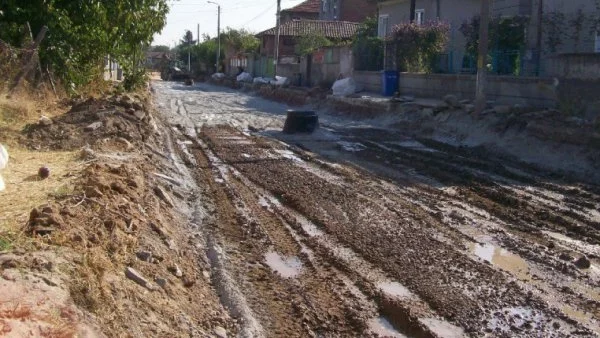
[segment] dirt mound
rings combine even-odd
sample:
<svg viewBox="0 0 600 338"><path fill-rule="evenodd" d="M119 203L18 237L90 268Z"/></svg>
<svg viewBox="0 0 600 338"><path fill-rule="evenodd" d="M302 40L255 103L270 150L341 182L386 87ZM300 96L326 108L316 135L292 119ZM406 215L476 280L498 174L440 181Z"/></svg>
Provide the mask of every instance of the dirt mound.
<svg viewBox="0 0 600 338"><path fill-rule="evenodd" d="M31 148L41 150L70 150L83 148L81 166L69 173L73 180L68 192L48 198L48 203L32 209L21 231L41 253L56 252L56 259L50 260L53 270L34 271L36 276L57 291L56 301L48 301L48 308L66 309L67 319L47 323L48 314L26 308L18 313L5 311L4 300L10 296L0 288L0 334L16 334L39 327L46 332L92 336L97 332L110 336L119 336L126 332L132 337L164 336L173 337L184 336L205 337L217 332L235 334L238 326L222 306L212 285L211 268L206 257L203 239L189 224L178 208L194 195L168 174L174 172L164 153L167 147L157 126L161 121L153 119L150 103L141 95L122 95L76 102L68 112L52 119L43 119L24 128L22 143ZM25 264L10 265L0 264L0 283L5 290L19 290L33 268ZM34 289L29 297L34 301L46 291ZM27 323L17 325L22 316ZM62 324L66 330L56 331ZM61 275L60 282L53 277Z"/></svg>
<svg viewBox="0 0 600 338"><path fill-rule="evenodd" d="M151 115L147 113L149 106L148 102L141 96L123 95L125 96L115 96L98 99L93 98L74 104L70 111L53 119L43 118L37 123L26 126L24 130L25 138L22 142L30 148L38 150L71 150L81 148L87 144L92 146L99 141L110 139L118 139L127 140L121 142L127 146L127 142L134 144L144 142L150 138L155 127L155 123Z"/></svg>
<svg viewBox="0 0 600 338"><path fill-rule="evenodd" d="M229 316L220 304L210 284L210 268L207 262L199 259L202 255L192 234L174 226L186 221L177 218L172 211L172 196L183 196L183 192L161 182L151 173L154 168L139 157L132 157L127 164L114 162L94 163L84 170L73 195L32 210L25 232L48 245L69 248L75 257L72 264L65 264L72 277L67 283L72 298L80 308L95 314L105 334L117 335L124 330L138 332L144 336L177 336L181 330L188 330L198 337L220 327L232 331L236 330ZM140 318L151 318L146 322Z"/></svg>

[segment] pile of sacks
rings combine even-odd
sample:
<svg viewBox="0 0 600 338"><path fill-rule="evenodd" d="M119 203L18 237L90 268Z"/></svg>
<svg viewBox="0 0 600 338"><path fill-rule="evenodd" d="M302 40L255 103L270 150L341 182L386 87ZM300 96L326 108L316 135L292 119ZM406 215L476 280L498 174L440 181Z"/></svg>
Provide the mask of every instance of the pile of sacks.
<svg viewBox="0 0 600 338"><path fill-rule="evenodd" d="M4 169L7 166L8 162L8 153L5 147L1 144L0 145L0 171ZM5 185L2 177L0 172L0 191L2 191L5 189Z"/></svg>

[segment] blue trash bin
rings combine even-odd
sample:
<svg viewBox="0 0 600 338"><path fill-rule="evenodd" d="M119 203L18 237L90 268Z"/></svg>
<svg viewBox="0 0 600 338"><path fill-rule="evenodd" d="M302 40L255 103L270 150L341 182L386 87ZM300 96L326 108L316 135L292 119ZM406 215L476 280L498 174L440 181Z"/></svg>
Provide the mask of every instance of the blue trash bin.
<svg viewBox="0 0 600 338"><path fill-rule="evenodd" d="M399 87L399 71L384 71L382 75L382 94L385 96L392 96L398 91Z"/></svg>

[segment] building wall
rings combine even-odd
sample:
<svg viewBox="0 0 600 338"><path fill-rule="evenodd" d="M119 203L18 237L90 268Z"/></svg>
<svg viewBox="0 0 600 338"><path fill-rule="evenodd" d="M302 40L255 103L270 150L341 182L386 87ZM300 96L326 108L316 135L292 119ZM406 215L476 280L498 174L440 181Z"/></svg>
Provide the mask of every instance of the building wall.
<svg viewBox="0 0 600 338"><path fill-rule="evenodd" d="M461 71L466 41L459 29L464 22L469 20L480 12L480 1L476 0L463 0L459 7L454 0L416 0L415 10L424 10L424 22L439 19L450 24L449 40L447 50L449 55L452 71L457 73ZM410 20L410 1L406 0L394 0L385 2L379 4L379 16L388 15L388 25L387 34L391 33L393 26Z"/></svg>
<svg viewBox="0 0 600 338"><path fill-rule="evenodd" d="M377 2L374 0L321 0L321 5L319 17L320 20L346 21L355 22L361 22L370 16L376 16L377 10Z"/></svg>
<svg viewBox="0 0 600 338"><path fill-rule="evenodd" d="M295 41L293 37L282 36L280 37L279 52L279 56L288 56L295 55ZM263 55L270 56L274 56L275 46L275 36L261 36L260 54Z"/></svg>
<svg viewBox="0 0 600 338"><path fill-rule="evenodd" d="M377 10L377 3L372 0L341 0L340 9L340 19L338 19L342 21L359 22L363 22L367 18L376 16Z"/></svg>
<svg viewBox="0 0 600 338"><path fill-rule="evenodd" d="M293 20L318 20L319 18L319 13L310 13L300 12L286 11L282 11L281 14L281 22L282 24Z"/></svg>

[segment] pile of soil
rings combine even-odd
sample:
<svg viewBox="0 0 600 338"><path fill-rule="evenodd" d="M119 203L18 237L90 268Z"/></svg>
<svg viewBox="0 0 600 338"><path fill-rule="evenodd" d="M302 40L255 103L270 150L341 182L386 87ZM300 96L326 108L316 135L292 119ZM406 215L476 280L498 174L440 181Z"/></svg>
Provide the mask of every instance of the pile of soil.
<svg viewBox="0 0 600 338"><path fill-rule="evenodd" d="M156 122L148 112L150 107L148 99L138 94L134 95L117 95L100 99L90 98L84 101L76 102L68 112L53 119L43 118L36 124L29 124L24 130L24 144L33 149L40 150L72 150L80 148L86 145L94 145L98 140L114 139L125 139L120 143L138 145L149 140L156 129Z"/></svg>
<svg viewBox="0 0 600 338"><path fill-rule="evenodd" d="M39 250L34 255L56 252L56 257L48 260L53 269L30 270L30 263L2 264L0 268L1 281L7 291L22 286L32 275L39 276L62 295L57 301L77 305L68 307L50 302L49 308L67 308L71 319L57 323L45 323L46 315L19 314L20 327L8 320L16 317L0 306L0 333L17 333L28 328L42 327L41 322L53 329L55 325L68 326L66 332L83 336L119 336L126 332L133 337L166 336L182 336L205 337L214 334L221 336L237 332L237 325L220 302L211 280L211 270L204 249L203 237L193 230L180 211L174 207L176 199L193 201L194 195L168 174L171 163L166 158L165 143L158 128L162 123L154 118L149 102L140 95L121 95L78 102L66 113L50 121L43 119L25 129L23 142L32 149L75 150L81 148L82 161L87 164L81 172L73 173L77 178L71 194L50 199L48 203L32 210L23 230ZM30 252L24 250L18 253L0 253L0 261L29 261ZM31 295L18 300L29 308L36 308L36 294L43 291L27 289Z"/></svg>

